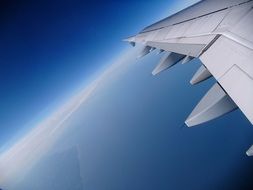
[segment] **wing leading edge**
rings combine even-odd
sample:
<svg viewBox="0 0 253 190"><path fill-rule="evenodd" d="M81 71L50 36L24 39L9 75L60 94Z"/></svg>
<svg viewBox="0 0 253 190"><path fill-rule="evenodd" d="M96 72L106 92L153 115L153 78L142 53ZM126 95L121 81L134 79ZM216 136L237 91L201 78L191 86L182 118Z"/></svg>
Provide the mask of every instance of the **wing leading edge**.
<svg viewBox="0 0 253 190"><path fill-rule="evenodd" d="M189 7L146 28L136 35L125 40L134 45L139 42L145 46L140 55L143 56L155 49L159 49L159 53L165 51L164 55L157 67L153 70L152 74L156 75L179 62L186 63L195 58L199 58L203 64L193 77L190 83L193 85L197 84L212 76L216 79L217 83L209 90L185 121L186 125L190 127L204 123L228 113L238 108L242 111L249 121L253 124L253 64L251 63L253 59L253 27L252 23L253 17L253 0L203 0ZM253 155L253 147L247 153L247 155Z"/></svg>

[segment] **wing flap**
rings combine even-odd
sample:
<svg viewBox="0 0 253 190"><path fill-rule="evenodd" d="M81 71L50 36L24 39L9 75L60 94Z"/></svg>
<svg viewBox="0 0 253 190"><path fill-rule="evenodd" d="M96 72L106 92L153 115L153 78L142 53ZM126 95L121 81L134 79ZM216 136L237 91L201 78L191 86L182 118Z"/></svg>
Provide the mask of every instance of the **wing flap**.
<svg viewBox="0 0 253 190"><path fill-rule="evenodd" d="M252 124L253 124L253 79L241 69L236 65L234 65L219 81L219 82L234 101L242 111Z"/></svg>
<svg viewBox="0 0 253 190"><path fill-rule="evenodd" d="M253 59L253 50L241 44L236 40L227 38L226 36L221 36L204 54L200 56L200 59L207 68L221 85L228 94L238 106L253 125L253 97L252 99L253 91L253 65L251 64Z"/></svg>
<svg viewBox="0 0 253 190"><path fill-rule="evenodd" d="M166 51L173 52L180 54L187 55L194 57L198 57L199 55L206 45L204 44L188 44L176 43L160 42L150 41L146 43L149 46L154 47L158 49L162 49Z"/></svg>
<svg viewBox="0 0 253 190"><path fill-rule="evenodd" d="M147 27L138 34L125 40L129 42L133 45L136 43L140 43L151 48L158 48L160 52L165 51L171 52L176 57L182 56L182 63L188 62L195 57L199 58L203 65L196 73L190 83L195 84L204 80L212 75L218 82L211 88L194 109L185 122L188 126L194 126L209 121L225 114L239 107L253 125L253 34L253 26L252 22L253 18L253 0L203 0L173 15L151 25ZM157 74L175 64L179 60L169 58L167 53L152 73ZM247 152L248 156L253 156L253 146Z"/></svg>

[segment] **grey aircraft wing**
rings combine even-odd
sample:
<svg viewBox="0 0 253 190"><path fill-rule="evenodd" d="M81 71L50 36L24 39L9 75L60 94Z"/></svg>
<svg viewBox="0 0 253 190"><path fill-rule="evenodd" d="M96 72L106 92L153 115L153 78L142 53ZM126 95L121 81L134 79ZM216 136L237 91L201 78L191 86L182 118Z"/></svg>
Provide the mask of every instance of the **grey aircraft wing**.
<svg viewBox="0 0 253 190"><path fill-rule="evenodd" d="M179 62L186 63L195 58L201 59L202 65L195 74L190 82L193 85L200 83L210 77L214 77L217 81L200 101L186 120L186 125L190 127L209 121L239 108L253 125L253 22L253 0L203 0L177 13L151 25L145 28L138 34L125 40L134 46L137 42L145 45L138 57L144 56L156 48L165 53L157 66L151 74L156 75ZM246 153L253 156L253 147Z"/></svg>

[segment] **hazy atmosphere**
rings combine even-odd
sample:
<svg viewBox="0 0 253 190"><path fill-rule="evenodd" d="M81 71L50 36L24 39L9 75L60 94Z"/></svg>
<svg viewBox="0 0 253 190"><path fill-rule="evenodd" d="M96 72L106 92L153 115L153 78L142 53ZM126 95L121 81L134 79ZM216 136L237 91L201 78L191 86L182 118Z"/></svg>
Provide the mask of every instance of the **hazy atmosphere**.
<svg viewBox="0 0 253 190"><path fill-rule="evenodd" d="M191 128L185 126L184 121L197 103L214 83L214 79L210 79L196 86L190 85L189 81L200 65L198 58L185 65L179 64L157 76L150 74L164 54L157 55L157 50L142 59L136 59L141 46L133 47L121 40L136 33L151 23L182 9L197 1L125 1L62 1L23 1L4 1L0 3L0 79L0 95L2 99L0 113L0 187L4 190L42 190L47 189L58 190L106 190L175 189L179 190L192 189L196 190L211 189L252 189L253 160L244 154L253 141L253 128L240 110L236 111L216 120Z"/></svg>

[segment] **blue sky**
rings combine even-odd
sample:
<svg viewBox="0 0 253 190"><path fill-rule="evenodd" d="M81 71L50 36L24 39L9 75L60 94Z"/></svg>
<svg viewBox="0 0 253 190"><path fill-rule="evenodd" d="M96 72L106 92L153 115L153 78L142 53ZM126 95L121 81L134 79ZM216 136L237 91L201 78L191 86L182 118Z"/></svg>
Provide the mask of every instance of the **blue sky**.
<svg viewBox="0 0 253 190"><path fill-rule="evenodd" d="M128 180L135 182L126 184L149 189L173 187L180 187L175 189L184 189L188 187L223 189L241 189L252 181L252 159L245 156L245 152L252 142L252 128L247 120L239 110L226 116L190 130L180 127L192 109L213 83L213 79L192 88L188 81L199 65L194 63L176 67L170 71L153 78L150 73L160 57L145 57L139 64L135 64L126 75L121 75L102 97L96 96L71 119L65 124L74 127L67 131L52 152L77 144L83 147L79 150L80 162L83 166L83 174L88 177L84 181L94 178L89 185L98 187L123 186ZM132 48L121 40L124 38L133 35L149 24L180 9L192 3L192 1L149 0L111 1L53 1L45 0L16 2L7 0L0 3L0 150L6 150L6 144L14 137L26 132L39 121L45 118L56 110L82 87L88 84L99 74L101 70L106 68L126 49ZM25 171L19 168L31 166L30 160L35 157L39 157L47 151L47 144L53 144L54 140L58 140L48 133L51 125L46 125L39 140L36 135L40 128L36 127L32 134L27 133L26 140L18 143L4 153L2 158L7 158L2 171L18 170L23 175ZM45 174L46 178L61 169L74 169L65 166L65 160L58 162L65 155L60 154L55 160L58 168L53 168L42 160L42 168L49 168L50 174ZM29 183L35 184L33 180L36 176L36 168L27 178ZM75 160L75 153L67 151L68 163ZM66 178L65 172L59 172L65 175L56 175L61 180ZM39 166L37 174L44 175ZM17 178L13 175L9 177L16 182ZM101 105L99 111L95 105ZM144 99L142 93L147 95ZM123 168L124 172L119 171Z"/></svg>
<svg viewBox="0 0 253 190"><path fill-rule="evenodd" d="M158 2L154 0L126 1L121 0L101 1L97 0L93 1L72 1L68 0L58 1L21 1L6 1L0 2L0 96L1 100L0 105L0 131L0 145L4 144L11 138L28 126L41 119L51 112L62 102L71 95L95 74L99 70L107 65L120 53L129 46L121 41L124 38L134 34L147 25L166 15L166 13L170 14L176 1L163 0Z"/></svg>

